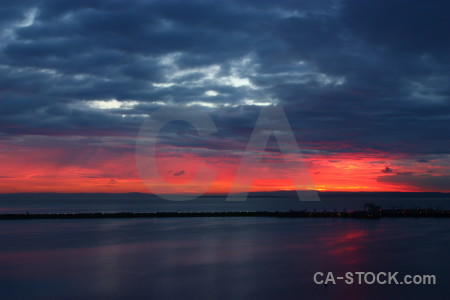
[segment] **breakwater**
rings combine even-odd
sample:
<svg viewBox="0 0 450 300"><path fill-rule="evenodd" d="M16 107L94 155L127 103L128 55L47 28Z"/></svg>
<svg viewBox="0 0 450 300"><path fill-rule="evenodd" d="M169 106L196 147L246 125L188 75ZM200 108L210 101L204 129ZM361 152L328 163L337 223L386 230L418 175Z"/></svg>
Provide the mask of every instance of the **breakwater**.
<svg viewBox="0 0 450 300"><path fill-rule="evenodd" d="M376 219L394 217L398 218L411 217L419 217L450 218L450 210L418 209L393 209L383 210L344 211L241 211L197 212L126 212L104 213L100 212L92 213L43 213L35 214L31 213L21 214L0 214L0 220L16 220L39 219L95 219L118 218L174 218L197 217L266 217L289 218L346 218L369 219Z"/></svg>

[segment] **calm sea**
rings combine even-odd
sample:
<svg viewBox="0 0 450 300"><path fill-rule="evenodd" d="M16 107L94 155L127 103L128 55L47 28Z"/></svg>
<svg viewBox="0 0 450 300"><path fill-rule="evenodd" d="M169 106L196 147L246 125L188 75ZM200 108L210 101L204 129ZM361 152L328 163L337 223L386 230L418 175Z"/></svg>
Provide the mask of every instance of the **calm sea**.
<svg viewBox="0 0 450 300"><path fill-rule="evenodd" d="M425 299L448 299L450 232L450 219L397 219L366 220L321 218L317 219L231 218L116 219L68 220L40 220L0 221L0 299ZM57 202L53 199L27 206L29 200L23 199L14 203L2 199L3 212L19 212L25 209L35 212L55 211L128 211L167 210L167 206L139 202L119 203L98 200L94 203ZM347 272L399 272L400 276L421 274L436 275L437 285L348 285L341 281L336 284L316 285L313 280L314 273L318 271L342 276ZM218 201L202 208L194 203L188 204L179 210L253 209L263 210L277 207L281 209L297 209L287 199L283 204L265 200L230 205L241 205L236 208ZM315 204L315 209L361 209L365 200L347 200L339 202ZM447 201L436 199L432 202L417 198L415 203L397 200L392 206L421 205L421 201L437 207L444 207Z"/></svg>
<svg viewBox="0 0 450 300"><path fill-rule="evenodd" d="M397 208L411 208L450 209L450 194L430 194L406 196L402 194L364 194L348 193L342 194L321 194L320 201L314 202L299 201L297 197L268 197L250 198L246 201L228 201L223 197L204 197L189 201L173 201L165 200L146 194L0 194L0 213L66 213L89 212L163 212L229 211L269 211L306 210L310 211L357 210L363 210L365 203L375 203L384 209Z"/></svg>

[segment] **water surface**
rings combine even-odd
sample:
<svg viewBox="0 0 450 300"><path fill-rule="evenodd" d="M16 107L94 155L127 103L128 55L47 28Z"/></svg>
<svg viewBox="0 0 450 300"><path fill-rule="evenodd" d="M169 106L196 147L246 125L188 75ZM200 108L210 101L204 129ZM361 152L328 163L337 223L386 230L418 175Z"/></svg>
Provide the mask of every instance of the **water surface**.
<svg viewBox="0 0 450 300"><path fill-rule="evenodd" d="M337 219L289 219L240 217L242 218L197 218L86 220L29 220L0 222L0 299L7 299L187 299L205 298L212 299L334 299L445 299L449 279L450 219L393 219L371 220ZM342 282L326 286L313 284L313 273L332 271L339 275L349 271L397 271L403 274L434 274L438 278L436 286L346 285Z"/></svg>

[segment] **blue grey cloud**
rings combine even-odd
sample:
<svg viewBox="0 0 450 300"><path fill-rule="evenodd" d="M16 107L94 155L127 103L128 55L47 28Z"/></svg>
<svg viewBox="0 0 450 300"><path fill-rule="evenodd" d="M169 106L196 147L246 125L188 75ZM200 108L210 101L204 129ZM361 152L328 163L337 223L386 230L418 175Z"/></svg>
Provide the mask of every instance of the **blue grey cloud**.
<svg viewBox="0 0 450 300"><path fill-rule="evenodd" d="M450 21L446 14L450 8L447 1L365 1L361 0L327 1L125 1L50 1L2 1L0 7L0 131L3 138L33 135L84 136L134 136L145 117L163 105L198 106L211 114L220 129L216 136L202 142L213 147L225 139L244 141L248 138L261 105L284 104L293 128L305 147L314 148L326 144L329 152L378 151L415 155L419 159L425 155L449 154L448 124L450 120L449 79Z"/></svg>

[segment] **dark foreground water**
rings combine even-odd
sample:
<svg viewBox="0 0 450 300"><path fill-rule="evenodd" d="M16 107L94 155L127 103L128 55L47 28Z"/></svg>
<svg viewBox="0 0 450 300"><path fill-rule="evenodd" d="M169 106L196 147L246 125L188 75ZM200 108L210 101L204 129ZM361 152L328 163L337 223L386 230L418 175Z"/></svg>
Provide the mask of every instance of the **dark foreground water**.
<svg viewBox="0 0 450 300"><path fill-rule="evenodd" d="M448 285L450 278L450 219L386 219L378 220L312 219L240 218L174 218L168 219L83 220L33 220L0 222L0 299L425 299L448 299ZM343 281L326 286L313 284L313 273L333 271L337 277L347 272L398 272L402 275L432 274L437 276L437 285L346 285Z"/></svg>

